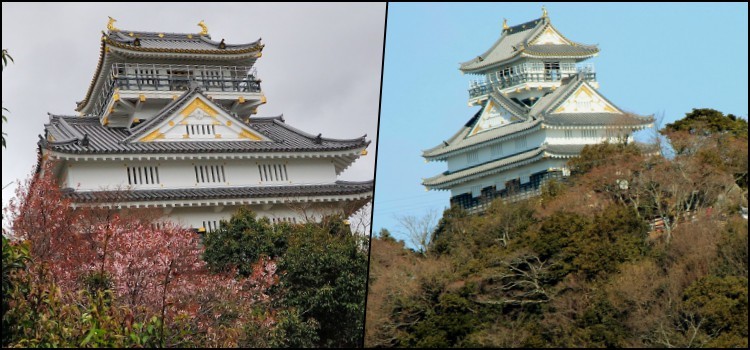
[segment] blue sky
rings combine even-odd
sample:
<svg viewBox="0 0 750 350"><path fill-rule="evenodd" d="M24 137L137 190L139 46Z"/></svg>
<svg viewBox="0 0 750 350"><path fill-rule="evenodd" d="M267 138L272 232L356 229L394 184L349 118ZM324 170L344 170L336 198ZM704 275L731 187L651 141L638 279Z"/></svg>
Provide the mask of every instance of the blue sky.
<svg viewBox="0 0 750 350"><path fill-rule="evenodd" d="M479 108L467 106L469 75L462 76L457 65L482 53L499 37L504 17L511 26L540 17L542 3L448 4L411 4L389 3L378 152L373 232L386 227L399 238L404 238L395 217L406 215L421 216L430 209L442 211L449 203L448 191L425 191L420 180L447 170L444 162L424 163L420 150L431 147L452 136ZM586 62L594 62L601 92L619 107L640 114L663 115L665 123L681 118L693 108L711 108L748 118L748 3L726 4L576 4L552 3L546 4L552 24L571 40L586 44L599 44L600 55Z"/></svg>

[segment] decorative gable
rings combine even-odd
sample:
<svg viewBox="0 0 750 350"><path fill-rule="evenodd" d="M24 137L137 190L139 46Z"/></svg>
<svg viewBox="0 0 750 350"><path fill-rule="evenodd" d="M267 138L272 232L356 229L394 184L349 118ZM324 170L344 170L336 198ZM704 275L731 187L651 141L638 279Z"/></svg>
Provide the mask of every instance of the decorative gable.
<svg viewBox="0 0 750 350"><path fill-rule="evenodd" d="M225 140L268 141L268 139L254 131L220 108L201 94L195 94L192 99L181 108L164 117L145 132L143 137L137 138L137 142L192 141Z"/></svg>
<svg viewBox="0 0 750 350"><path fill-rule="evenodd" d="M543 45L547 44L556 45L570 45L570 43L566 40L554 29L549 25L537 38L530 43L532 45Z"/></svg>
<svg viewBox="0 0 750 350"><path fill-rule="evenodd" d="M562 103L555 109L553 113L622 113L602 96L587 84L583 83Z"/></svg>
<svg viewBox="0 0 750 350"><path fill-rule="evenodd" d="M469 135L472 136L482 132L490 130L501 126L506 125L518 120L518 118L516 117L503 107L495 103L491 100L489 100L486 105L480 117Z"/></svg>

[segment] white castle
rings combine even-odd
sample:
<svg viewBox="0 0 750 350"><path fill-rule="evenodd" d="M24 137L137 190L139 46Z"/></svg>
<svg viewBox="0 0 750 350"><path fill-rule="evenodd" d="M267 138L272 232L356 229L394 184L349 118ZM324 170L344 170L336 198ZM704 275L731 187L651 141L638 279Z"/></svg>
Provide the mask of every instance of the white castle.
<svg viewBox="0 0 750 350"><path fill-rule="evenodd" d="M323 215L335 213L350 215L372 199L373 181L351 182L337 180L337 176L366 152L369 142L364 136L348 140L332 139L306 133L286 124L283 116L260 118L252 117L266 101L254 65L264 47L259 41L237 45L212 40L202 20L200 33L173 33L141 32L117 29L111 17L107 32L102 33L100 57L93 79L84 99L78 103L79 116L52 115L39 142L42 163L53 161L53 171L61 186L76 204L121 208L159 208L166 218L201 231L216 229L220 220L229 218L238 206L246 206L275 222L300 222L319 219Z"/></svg>
<svg viewBox="0 0 750 350"><path fill-rule="evenodd" d="M543 183L549 179L569 176L566 164L569 158L578 155L584 146L604 142L632 142L632 132L652 126L654 120L652 116L641 116L624 112L597 91L599 87L593 65L580 63L598 54L599 50L596 46L576 43L563 36L551 23L545 9L541 18L511 27L504 23L501 36L487 51L460 66L462 73L480 76L480 80L472 82L469 91L469 106L481 106L480 110L454 135L440 144L422 152L427 161L447 161L448 171L422 181L428 190L451 190L451 203L473 212L481 211L496 198L514 200L538 194Z"/></svg>

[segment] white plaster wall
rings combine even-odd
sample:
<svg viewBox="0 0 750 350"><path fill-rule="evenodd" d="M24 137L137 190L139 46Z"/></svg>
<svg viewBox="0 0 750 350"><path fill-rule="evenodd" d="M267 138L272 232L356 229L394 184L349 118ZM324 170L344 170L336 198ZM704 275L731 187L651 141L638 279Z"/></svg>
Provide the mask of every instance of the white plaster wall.
<svg viewBox="0 0 750 350"><path fill-rule="evenodd" d="M518 178L521 179L521 183L525 183L529 182L529 175L552 168L564 168L568 159L545 159L534 163L511 169L505 172L500 173L487 176L467 182L461 184L451 189L451 197L466 193L472 193L472 187L479 186L483 188L490 186L495 186L499 189L503 188L505 182Z"/></svg>
<svg viewBox="0 0 750 350"><path fill-rule="evenodd" d="M611 143L618 142L621 140L617 136L617 132L622 133L623 136L629 136L630 131L623 129L619 129L613 130L613 133L608 137L606 129L595 129L598 137L583 137L581 131L583 129L571 129L572 133L572 138L565 138L565 129L545 129L545 141L549 144L565 145L584 144L598 144L607 141Z"/></svg>
<svg viewBox="0 0 750 350"><path fill-rule="evenodd" d="M478 160L470 165L467 161L466 151L447 158L448 170L451 172L457 171L463 169L492 160L498 159L539 147L545 141L545 135L543 130L539 130L525 135L526 139L526 147L520 148L516 148L516 141L519 138L513 138L502 142L502 154L495 156L492 155L492 146L486 145L474 151L478 151Z"/></svg>
<svg viewBox="0 0 750 350"><path fill-rule="evenodd" d="M77 190L98 190L107 189L111 190L120 189L124 189L128 187L128 180L126 166L123 162L80 162L68 161L66 166L68 167L68 186ZM148 188L157 188L156 185Z"/></svg>
<svg viewBox="0 0 750 350"><path fill-rule="evenodd" d="M170 211L161 220L169 220L185 227L198 228L203 226L204 221L214 221L229 220L231 217L239 208L238 206L223 206L219 207L209 206L204 207L176 208ZM284 205L275 205L269 208L265 208L262 206L250 206L250 209L257 214L257 217L264 217L280 219L296 219L296 223L303 223L308 220L315 221L320 219L322 214L329 214L340 213L341 210L329 206L317 205L314 204L305 209L295 208L291 208Z"/></svg>
<svg viewBox="0 0 750 350"><path fill-rule="evenodd" d="M310 184L333 183L337 180L334 164L328 159L313 159L245 160L203 161L178 160L170 161L148 162L135 161L79 162L71 161L67 162L67 174L62 173L63 182L67 181L67 186L81 190L109 190L130 188L135 189L223 187L276 185L291 184ZM148 184L128 185L127 167L133 166L158 166L160 184ZM195 165L223 165L226 182L214 183L197 183L195 176ZM288 181L270 182L262 182L258 170L258 165L263 163L270 164L279 164L286 163Z"/></svg>

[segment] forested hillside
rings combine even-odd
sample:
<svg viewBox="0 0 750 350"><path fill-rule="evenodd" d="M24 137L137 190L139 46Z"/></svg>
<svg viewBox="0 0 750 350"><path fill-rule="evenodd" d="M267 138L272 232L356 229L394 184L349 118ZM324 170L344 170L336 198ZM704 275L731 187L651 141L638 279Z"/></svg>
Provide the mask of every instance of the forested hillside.
<svg viewBox="0 0 750 350"><path fill-rule="evenodd" d="M372 245L365 344L371 347L748 347L748 220L741 215L741 207L747 207L748 131L747 121L709 109L695 109L682 119L659 130L668 144L661 145L663 152L646 151L636 145L606 144L589 147L569 163L573 174L565 183L547 183L540 198L507 204L497 200L483 215L471 216L455 207L445 211L424 254L408 249L384 230Z"/></svg>

